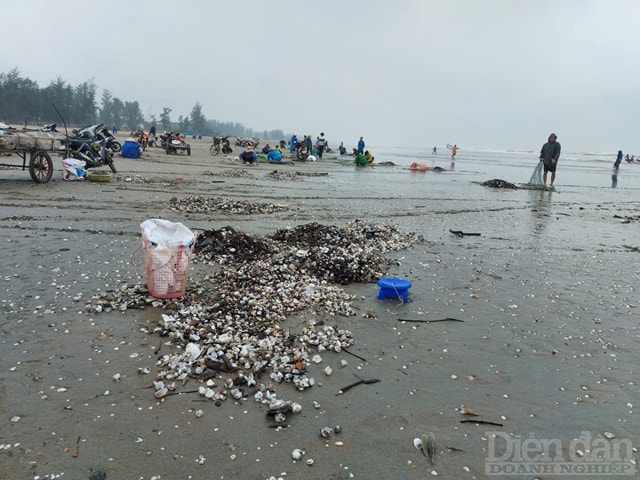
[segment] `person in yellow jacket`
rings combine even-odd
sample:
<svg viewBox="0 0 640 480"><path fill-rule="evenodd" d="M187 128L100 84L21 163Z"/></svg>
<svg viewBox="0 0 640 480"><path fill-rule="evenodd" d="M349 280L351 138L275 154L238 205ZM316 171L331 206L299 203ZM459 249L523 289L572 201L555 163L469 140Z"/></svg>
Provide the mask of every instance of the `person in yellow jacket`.
<svg viewBox="0 0 640 480"><path fill-rule="evenodd" d="M366 159L368 164L372 164L374 160L374 157L367 149L364 153L364 155Z"/></svg>

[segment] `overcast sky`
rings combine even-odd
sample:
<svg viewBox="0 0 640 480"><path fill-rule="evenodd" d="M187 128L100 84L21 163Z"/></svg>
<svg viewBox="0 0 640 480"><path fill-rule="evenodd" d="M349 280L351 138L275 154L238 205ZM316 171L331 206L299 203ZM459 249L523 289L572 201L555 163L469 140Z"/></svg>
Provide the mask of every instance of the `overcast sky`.
<svg viewBox="0 0 640 480"><path fill-rule="evenodd" d="M139 101L144 116L159 115L163 107L172 108L172 120L189 113L198 101L206 118L240 123L255 130L275 129L316 136L323 130L333 146L343 140L349 148L363 135L368 145L443 146L453 142L464 148L538 149L552 130L567 151L640 151L640 1L636 0L223 0L111 0L106 2L25 0L3 7L1 69L5 73L17 67L21 75L36 81L42 89L58 76L74 85L93 79L98 88L98 103L104 88L123 101Z"/></svg>

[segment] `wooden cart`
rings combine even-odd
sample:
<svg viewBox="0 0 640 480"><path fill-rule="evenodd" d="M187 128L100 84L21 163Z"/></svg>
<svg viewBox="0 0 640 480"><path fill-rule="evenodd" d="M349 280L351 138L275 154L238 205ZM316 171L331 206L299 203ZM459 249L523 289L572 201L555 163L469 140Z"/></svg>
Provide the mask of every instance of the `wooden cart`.
<svg viewBox="0 0 640 480"><path fill-rule="evenodd" d="M3 131L0 135L0 154L4 160L8 156L15 155L22 159L22 169L24 170L28 167L32 179L38 183L47 183L51 178L53 174L53 163L50 153L61 153L64 149L63 143L65 136L55 132L28 131L12 130L10 131ZM2 163L1 166L17 166L14 164Z"/></svg>

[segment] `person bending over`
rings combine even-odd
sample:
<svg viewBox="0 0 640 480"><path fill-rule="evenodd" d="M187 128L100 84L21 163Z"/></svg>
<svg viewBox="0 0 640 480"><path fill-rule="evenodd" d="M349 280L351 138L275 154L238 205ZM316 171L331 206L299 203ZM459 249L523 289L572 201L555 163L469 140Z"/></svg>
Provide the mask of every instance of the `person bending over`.
<svg viewBox="0 0 640 480"><path fill-rule="evenodd" d="M258 157L254 150L254 146L250 145L246 147L246 148L239 156L240 160L242 160L243 164L256 164L258 160Z"/></svg>

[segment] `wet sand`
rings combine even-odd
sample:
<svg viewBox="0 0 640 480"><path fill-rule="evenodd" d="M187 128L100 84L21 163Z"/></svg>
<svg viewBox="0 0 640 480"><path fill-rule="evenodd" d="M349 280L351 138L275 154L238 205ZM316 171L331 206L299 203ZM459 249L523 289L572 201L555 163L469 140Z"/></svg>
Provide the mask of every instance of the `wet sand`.
<svg viewBox="0 0 640 480"><path fill-rule="evenodd" d="M355 168L330 157L319 163L244 167L224 156L209 156L209 140L191 141L192 155L168 155L151 148L142 160L115 159L121 179L108 183L62 182L59 158L52 183L34 184L26 171L0 169L1 223L4 250L1 279L0 408L0 479L104 478L111 479L426 478L436 474L447 479L484 478L491 432L561 441L564 449L585 430L601 439L606 431L637 444L638 350L640 339L637 321L638 247L637 192L624 192L613 202L598 189L564 188L559 174L557 192L491 190L474 183L459 164L456 172L416 174L397 167ZM195 230L230 226L255 236L310 222L339 225L360 217L425 235L426 243L392 255L397 261L388 274L411 280L410 303L377 300L376 284L353 284L344 288L356 296L357 316L320 318L308 311L287 319L286 328L298 332L306 322L322 320L352 330L356 342L350 351L362 357L325 353L315 375L317 386L299 393L288 383L277 387L304 407L301 413L288 417L289 428L275 430L263 407L252 400L225 401L218 407L193 392L156 399L152 385L157 357L176 348L152 333L163 311L157 308L86 314L85 300L126 283L144 283L144 257L140 245L140 222L154 216L180 222ZM168 209L169 199L197 193L256 202L289 203L291 211L260 215L184 214ZM434 467L413 445L413 439L428 432L434 433L437 449ZM460 423L462 405L503 426ZM276 181L266 175L273 170L328 174ZM340 388L357 380L357 376L381 380L337 395ZM450 316L464 322L410 323L398 319L442 319ZM245 168L253 177L226 177L224 171ZM342 428L327 439L318 434L323 426ZM482 234L458 238L449 229ZM305 450L301 461L291 460L294 448ZM202 266L194 265L192 278L203 274ZM321 373L326 364L334 368L331 377ZM190 381L182 390L198 388ZM562 478L551 473L538 478ZM378 318L361 316L369 310Z"/></svg>

